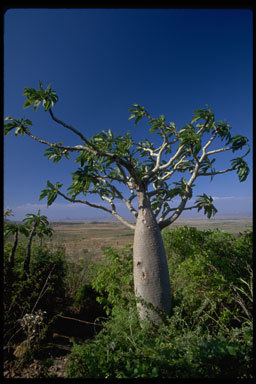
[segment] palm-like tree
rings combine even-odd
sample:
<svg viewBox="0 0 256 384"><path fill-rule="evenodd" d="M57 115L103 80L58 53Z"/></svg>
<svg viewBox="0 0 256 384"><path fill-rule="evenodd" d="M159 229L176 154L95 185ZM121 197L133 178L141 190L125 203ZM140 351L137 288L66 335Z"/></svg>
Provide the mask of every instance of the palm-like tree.
<svg viewBox="0 0 256 384"><path fill-rule="evenodd" d="M13 223L5 222L4 227L4 238L6 238L10 235L14 235L14 243L8 259L8 265L11 271L13 269L14 265L15 254L18 243L18 237L20 232L26 236L30 235L29 234L29 229L25 224L19 223Z"/></svg>
<svg viewBox="0 0 256 384"><path fill-rule="evenodd" d="M38 228L42 228L49 227L49 223L46 216L42 215L41 217L40 213L39 209L37 215L33 214L26 214L27 218L24 219L23 222L28 225L31 226L31 231L30 231L28 243L27 247L26 256L24 263L24 271L28 274L29 274L30 266L31 250L31 246L33 238L36 234Z"/></svg>
<svg viewBox="0 0 256 384"><path fill-rule="evenodd" d="M40 251L42 248L43 238L44 236L48 237L52 237L53 231L53 229L49 226L39 226L37 229L36 234L39 238L40 240L39 247Z"/></svg>

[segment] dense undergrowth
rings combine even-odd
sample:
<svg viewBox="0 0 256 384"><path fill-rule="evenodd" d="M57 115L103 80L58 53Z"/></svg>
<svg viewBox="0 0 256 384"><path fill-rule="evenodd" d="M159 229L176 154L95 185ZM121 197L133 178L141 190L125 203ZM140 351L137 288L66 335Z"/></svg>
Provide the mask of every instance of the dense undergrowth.
<svg viewBox="0 0 256 384"><path fill-rule="evenodd" d="M173 310L170 316L164 319L162 327L158 328L146 321L139 323L133 291L132 264L132 247L128 245L120 251L112 248L105 248L104 253L104 264L88 266L86 259L76 264L66 261L64 250L60 247L55 253L47 249L40 250L34 247L31 262L31 274L29 279L24 280L21 266L24 258L24 248L19 244L15 261L15 267L10 277L5 267L5 285L4 300L5 322L5 344L7 344L20 327L19 320L26 314L40 310L45 311L44 325L34 330L37 337L37 349L42 344L49 325L52 319L57 297L69 297L73 306L79 307L86 303L89 311L91 305L96 305L89 299L92 292L96 293L98 303L104 308L107 318L101 331L83 344L73 344L72 352L69 356L68 378L197 378L220 377L253 378L252 338L253 340L252 317L253 286L252 281L252 231L247 231L237 237L217 230L200 231L194 228L183 227L172 231L165 230L163 235L167 256L172 289ZM11 247L11 243L5 243L5 262ZM24 328L19 334L30 339ZM31 343L30 356L33 350Z"/></svg>

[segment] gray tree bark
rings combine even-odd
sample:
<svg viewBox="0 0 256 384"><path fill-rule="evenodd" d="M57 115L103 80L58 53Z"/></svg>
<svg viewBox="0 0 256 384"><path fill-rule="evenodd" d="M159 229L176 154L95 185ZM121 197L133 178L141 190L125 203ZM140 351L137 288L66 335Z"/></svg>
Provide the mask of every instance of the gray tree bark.
<svg viewBox="0 0 256 384"><path fill-rule="evenodd" d="M152 211L150 203L145 193L139 191L138 195L139 205L138 214L134 237L133 256L133 268L134 280L135 296L140 299L137 305L139 314L141 320L148 318L155 323L162 323L159 314L160 310L166 314L170 314L171 308L171 292L168 268L166 256L162 238L160 230ZM157 310L150 310L144 302L153 305Z"/></svg>

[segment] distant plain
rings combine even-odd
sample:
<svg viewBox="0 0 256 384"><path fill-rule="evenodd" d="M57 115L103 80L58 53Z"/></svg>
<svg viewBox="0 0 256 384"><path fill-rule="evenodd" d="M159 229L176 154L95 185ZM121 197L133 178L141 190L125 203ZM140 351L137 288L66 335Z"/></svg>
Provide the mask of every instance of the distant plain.
<svg viewBox="0 0 256 384"><path fill-rule="evenodd" d="M75 260L84 257L86 254L96 262L102 258L102 248L111 246L115 248L121 248L128 243L133 244L133 231L119 222L109 221L98 221L70 222L53 222L51 225L54 231L52 240L45 242L55 248L58 243L65 247L67 256ZM252 218L223 218L219 219L195 218L181 218L171 225L168 230L183 226L194 227L201 230L216 229L237 235L252 226Z"/></svg>

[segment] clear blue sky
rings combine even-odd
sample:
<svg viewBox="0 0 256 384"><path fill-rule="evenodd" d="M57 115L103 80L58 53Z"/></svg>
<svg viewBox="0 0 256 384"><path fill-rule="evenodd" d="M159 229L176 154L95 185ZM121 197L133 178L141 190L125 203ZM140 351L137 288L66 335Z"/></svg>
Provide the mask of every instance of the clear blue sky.
<svg viewBox="0 0 256 384"><path fill-rule="evenodd" d="M80 130L89 138L102 129L110 129L118 135L130 130L136 141L149 135L147 125L143 123L134 128L133 120L128 120L129 114L128 110L134 102L143 105L155 118L164 113L167 121L174 121L179 128L191 121L193 111L208 104L212 108L217 120L226 120L233 128L233 134L247 135L252 145L252 14L250 10L228 9L190 9L10 9L4 16L4 116L25 117L33 120L32 133L50 141L63 141L67 146L80 144L75 135L54 124L44 110L22 109L25 99L23 95L24 86L38 88L39 79L46 87L50 82L60 98L54 109L55 115ZM17 137L11 134L4 138L4 206L12 209L17 220L23 219L26 213L36 213L39 208L50 220L70 218L75 219L98 218L102 215L101 211L71 204L59 197L51 207L46 210L46 200L39 201L39 196L48 179L54 183L58 181L69 187L72 173L77 169L73 160L63 160L56 164L49 161L42 155L46 147L27 137ZM198 181L194 195L205 193L213 197L220 214L250 214L252 210L252 170L246 182L240 183L235 173L216 176L211 184L208 178ZM219 163L222 169L230 165L232 154L228 152ZM247 156L247 161L252 167L252 155Z"/></svg>

